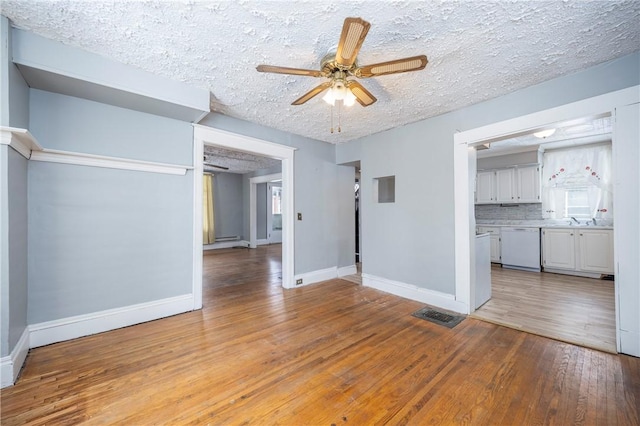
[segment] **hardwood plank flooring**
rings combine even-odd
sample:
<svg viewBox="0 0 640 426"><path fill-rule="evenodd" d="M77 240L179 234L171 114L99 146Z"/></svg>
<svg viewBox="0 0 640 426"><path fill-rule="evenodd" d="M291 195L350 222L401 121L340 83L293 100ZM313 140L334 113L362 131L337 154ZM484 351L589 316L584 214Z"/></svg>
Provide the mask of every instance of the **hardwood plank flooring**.
<svg viewBox="0 0 640 426"><path fill-rule="evenodd" d="M509 327L551 338L616 354L615 315L614 282L559 274L529 272L502 268L493 264L491 272L492 276L492 298L471 316Z"/></svg>
<svg viewBox="0 0 640 426"><path fill-rule="evenodd" d="M284 291L279 282L280 247L264 246L254 250L236 249L205 254L204 305L202 310L31 350L16 386L1 390L2 425L79 424L151 425L156 424L268 425L461 424L576 424L637 425L640 421L640 359L584 348L469 318L451 330L411 316L423 305L340 279Z"/></svg>

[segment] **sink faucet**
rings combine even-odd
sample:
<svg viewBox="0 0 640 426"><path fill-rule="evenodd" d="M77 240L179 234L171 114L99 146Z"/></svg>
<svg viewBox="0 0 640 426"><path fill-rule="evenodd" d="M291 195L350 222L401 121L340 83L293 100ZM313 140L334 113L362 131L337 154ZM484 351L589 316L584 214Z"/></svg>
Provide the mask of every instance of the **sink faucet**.
<svg viewBox="0 0 640 426"><path fill-rule="evenodd" d="M571 217L571 221L572 219L576 224L580 224L580 223L575 217Z"/></svg>
<svg viewBox="0 0 640 426"><path fill-rule="evenodd" d="M595 218L592 218L592 223L595 225L593 226L597 226L597 222Z"/></svg>

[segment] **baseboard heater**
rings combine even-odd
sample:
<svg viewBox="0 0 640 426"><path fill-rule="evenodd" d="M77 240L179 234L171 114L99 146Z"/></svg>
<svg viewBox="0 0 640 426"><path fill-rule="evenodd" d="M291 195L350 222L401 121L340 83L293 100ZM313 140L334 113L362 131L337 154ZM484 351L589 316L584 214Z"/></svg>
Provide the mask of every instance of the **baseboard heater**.
<svg viewBox="0 0 640 426"><path fill-rule="evenodd" d="M238 241L240 240L240 236L226 236L224 237L217 237L215 238L215 242L223 242L234 241Z"/></svg>

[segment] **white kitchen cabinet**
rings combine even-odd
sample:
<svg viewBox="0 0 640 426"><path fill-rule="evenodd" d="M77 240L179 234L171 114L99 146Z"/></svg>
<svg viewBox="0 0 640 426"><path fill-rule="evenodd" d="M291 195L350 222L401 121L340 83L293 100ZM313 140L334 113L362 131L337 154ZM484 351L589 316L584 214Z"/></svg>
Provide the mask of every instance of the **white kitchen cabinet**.
<svg viewBox="0 0 640 426"><path fill-rule="evenodd" d="M534 166L518 167L516 170L516 194L518 202L529 203L533 203L540 202L540 169L538 165Z"/></svg>
<svg viewBox="0 0 640 426"><path fill-rule="evenodd" d="M495 171L496 191L496 201L499 203L511 203L516 202L515 170L516 169L511 168L509 169L500 169Z"/></svg>
<svg viewBox="0 0 640 426"><path fill-rule="evenodd" d="M495 203L495 171L491 170L492 171L482 171L477 173L476 184L476 204L484 204Z"/></svg>
<svg viewBox="0 0 640 426"><path fill-rule="evenodd" d="M537 203L541 202L540 191L540 167L537 165L519 166L509 168L483 171L477 173L476 188L476 204L507 203Z"/></svg>
<svg viewBox="0 0 640 426"><path fill-rule="evenodd" d="M543 267L547 270L554 272L572 274L597 278L602 274L614 274L613 249L613 231L609 229L559 228L544 228L542 237L543 253Z"/></svg>
<svg viewBox="0 0 640 426"><path fill-rule="evenodd" d="M614 274L613 247L613 234L612 230L579 230L579 237L580 261L579 269L585 271L606 274Z"/></svg>
<svg viewBox="0 0 640 426"><path fill-rule="evenodd" d="M542 233L543 265L544 268L554 268L571 270L575 270L575 234L573 230L569 229L555 229L545 228Z"/></svg>
<svg viewBox="0 0 640 426"><path fill-rule="evenodd" d="M490 261L493 263L501 263L501 241L499 235L490 235Z"/></svg>

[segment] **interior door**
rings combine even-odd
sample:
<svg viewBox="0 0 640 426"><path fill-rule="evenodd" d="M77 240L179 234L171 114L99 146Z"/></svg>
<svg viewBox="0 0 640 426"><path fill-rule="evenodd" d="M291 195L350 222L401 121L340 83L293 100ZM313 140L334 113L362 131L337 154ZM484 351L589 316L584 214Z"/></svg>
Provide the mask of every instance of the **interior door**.
<svg viewBox="0 0 640 426"><path fill-rule="evenodd" d="M267 185L267 240L271 243L282 243L282 186L281 182L269 182Z"/></svg>

